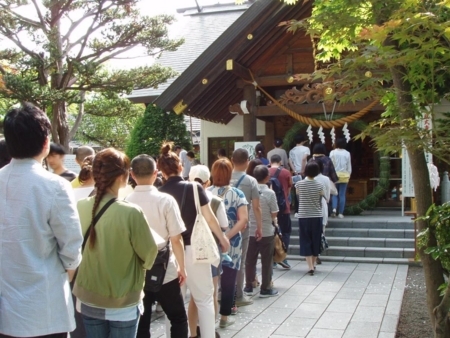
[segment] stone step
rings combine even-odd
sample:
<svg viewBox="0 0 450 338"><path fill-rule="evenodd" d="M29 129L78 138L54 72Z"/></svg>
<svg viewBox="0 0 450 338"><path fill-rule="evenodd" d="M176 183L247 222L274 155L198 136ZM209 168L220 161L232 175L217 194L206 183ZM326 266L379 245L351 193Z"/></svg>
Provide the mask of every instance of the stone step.
<svg viewBox="0 0 450 338"><path fill-rule="evenodd" d="M360 247L338 246L330 246L327 251L320 256L359 257L372 257L383 258L410 258L414 259L414 255L415 251L414 248L397 248L375 247ZM300 249L299 245L294 244L289 246L288 254L299 255Z"/></svg>
<svg viewBox="0 0 450 338"><path fill-rule="evenodd" d="M328 237L359 237L382 238L414 238L414 229L369 229L347 228L338 228L326 227L325 234ZM292 227L291 237L299 237L299 231L298 227Z"/></svg>
<svg viewBox="0 0 450 338"><path fill-rule="evenodd" d="M389 221L382 219L378 220L374 220L370 218L362 220L360 219L356 220L352 220L351 218L338 219L334 218L329 218L328 223L328 227L335 228L347 228L370 229L414 229L414 223L411 221ZM292 228L298 227L298 219L291 217Z"/></svg>
<svg viewBox="0 0 450 338"><path fill-rule="evenodd" d="M414 248L414 239L410 238L382 238L360 237L335 237L327 236L327 240L330 247L333 246L365 247L375 247L398 248ZM290 244L295 245L299 245L299 237L295 236L290 238Z"/></svg>
<svg viewBox="0 0 450 338"><path fill-rule="evenodd" d="M360 257L338 256L319 256L323 262L340 262L363 263L386 264L401 264L416 265L419 264L413 260L415 259L407 258L392 258L370 257ZM291 254L287 256L287 260L295 260L293 261L299 260L303 261L306 259L302 256ZM279 270L283 268L278 267ZM318 268L320 269L320 265Z"/></svg>

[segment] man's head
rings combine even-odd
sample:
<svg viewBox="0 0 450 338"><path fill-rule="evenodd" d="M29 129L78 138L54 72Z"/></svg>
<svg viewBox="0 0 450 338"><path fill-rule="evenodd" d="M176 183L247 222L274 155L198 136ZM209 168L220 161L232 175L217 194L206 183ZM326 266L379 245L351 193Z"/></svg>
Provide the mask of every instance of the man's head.
<svg viewBox="0 0 450 338"><path fill-rule="evenodd" d="M138 185L148 184L152 184L156 178L157 171L156 168L156 164L154 160L150 155L142 154L135 157L131 162L131 175Z"/></svg>
<svg viewBox="0 0 450 338"><path fill-rule="evenodd" d="M258 182L260 184L264 184L268 182L270 178L269 171L266 165L259 165L257 166L256 166L253 172L254 179L255 178Z"/></svg>
<svg viewBox="0 0 450 338"><path fill-rule="evenodd" d="M189 161L193 161L195 158L195 153L192 151L188 151L186 155L188 157Z"/></svg>
<svg viewBox="0 0 450 338"><path fill-rule="evenodd" d="M19 159L32 158L42 155L42 159L48 154L49 146L49 136L51 132L51 125L49 120L45 113L38 108L30 104L26 103L19 108L14 108L7 113L3 122L4 134L8 151L11 157Z"/></svg>
<svg viewBox="0 0 450 338"><path fill-rule="evenodd" d="M249 155L247 150L242 148L239 148L235 150L232 155L232 162L234 165L236 167L240 169L244 169L247 167L249 158Z"/></svg>
<svg viewBox="0 0 450 338"><path fill-rule="evenodd" d="M304 136L300 134L297 134L294 138L295 143L298 145L306 142L306 140Z"/></svg>
<svg viewBox="0 0 450 338"><path fill-rule="evenodd" d="M183 148L179 145L176 145L174 148L174 152L179 156L182 149Z"/></svg>
<svg viewBox="0 0 450 338"><path fill-rule="evenodd" d="M64 166L64 157L66 153L64 148L59 144L51 142L50 147L49 153L47 157L47 162L50 167L54 170Z"/></svg>
<svg viewBox="0 0 450 338"><path fill-rule="evenodd" d="M270 159L271 165L275 165L279 166L281 164L281 160L282 161L280 156L276 154L274 155L272 155Z"/></svg>
<svg viewBox="0 0 450 338"><path fill-rule="evenodd" d="M81 166L84 160L87 156L95 155L95 153L94 149L88 146L82 146L78 147L75 153L76 155L75 161Z"/></svg>
<svg viewBox="0 0 450 338"><path fill-rule="evenodd" d="M280 138L275 138L274 142L274 146L277 148L281 147L283 144L283 140Z"/></svg>

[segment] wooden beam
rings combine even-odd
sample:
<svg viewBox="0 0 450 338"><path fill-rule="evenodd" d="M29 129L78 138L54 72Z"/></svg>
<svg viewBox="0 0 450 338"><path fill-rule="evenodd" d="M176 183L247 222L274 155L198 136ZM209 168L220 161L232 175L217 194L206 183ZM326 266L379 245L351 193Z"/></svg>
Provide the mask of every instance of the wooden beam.
<svg viewBox="0 0 450 338"><path fill-rule="evenodd" d="M287 82L292 75L287 74L283 75L279 75L259 77L254 77L259 86L265 87L292 86L301 85L309 83L321 83L322 81L321 79L311 80L306 79L298 80L292 79L292 82ZM240 78L236 83L237 88L243 88L247 83Z"/></svg>
<svg viewBox="0 0 450 338"><path fill-rule="evenodd" d="M252 82L253 81L251 75L251 73L249 69L243 66L234 60L229 58L226 62L226 70L231 72L239 77L243 80Z"/></svg>
<svg viewBox="0 0 450 338"><path fill-rule="evenodd" d="M291 110L298 114L303 115L323 114L323 108L322 104L302 104L300 105L288 105L287 107ZM337 105L335 109L334 114L343 114L348 115L359 111L367 106L370 102L359 102L354 104L350 103L346 104L341 104ZM256 117L275 116L282 116L287 115L286 113L276 106L257 106ZM385 110L383 105L377 104L372 110L372 112L377 111L381 112ZM330 114L332 110L332 105L325 105L327 114Z"/></svg>

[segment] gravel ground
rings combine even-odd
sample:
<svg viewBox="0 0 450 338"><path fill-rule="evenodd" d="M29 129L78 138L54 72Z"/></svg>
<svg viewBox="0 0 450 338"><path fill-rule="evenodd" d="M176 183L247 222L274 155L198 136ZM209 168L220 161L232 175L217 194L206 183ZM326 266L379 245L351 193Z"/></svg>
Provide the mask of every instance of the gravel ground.
<svg viewBox="0 0 450 338"><path fill-rule="evenodd" d="M405 289L396 338L424 338L433 337L431 326L426 303L426 291L424 273L422 267L409 266L408 273Z"/></svg>

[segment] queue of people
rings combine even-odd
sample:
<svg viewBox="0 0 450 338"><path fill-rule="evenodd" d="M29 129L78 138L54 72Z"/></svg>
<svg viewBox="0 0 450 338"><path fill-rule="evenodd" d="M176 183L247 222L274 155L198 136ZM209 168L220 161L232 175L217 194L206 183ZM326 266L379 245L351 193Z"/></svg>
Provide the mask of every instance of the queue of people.
<svg viewBox="0 0 450 338"><path fill-rule="evenodd" d="M280 231L285 247L289 247L291 229L290 190L295 189L296 202L295 213L300 227L300 254L306 257L309 274L313 275L319 260L321 234L324 230L332 186L336 185L337 195L331 197L334 215L342 217L345 200L345 192L351 171L350 157L341 140L337 140L337 148L327 158L325 146L314 146L312 158L308 161L309 149L302 134L296 137L296 145L288 157L282 147L282 140L277 139L267 159L264 147L260 145L255 159L251 161L247 149L236 149L229 159L223 149L211 168L193 163L193 154L169 142L162 145L158 160L143 154L131 160L122 152L109 147L96 153L92 148L84 146L77 149L76 160L81 170L78 176L64 167L64 148L50 142L51 126L46 114L32 105L27 104L8 112L4 121L5 140L0 140L0 157L3 168L0 172L0 189L3 201L0 205L0 275L2 287L0 297L0 337L40 337L61 338L72 332L71 337L150 337L152 307L157 301L166 315L166 337L217 337L216 319L220 328L226 328L234 324L232 317L240 307L251 305L257 286L257 261L260 254L262 275L259 298L278 296L272 280L275 227ZM193 262L192 236L197 217L194 194L199 196L199 209L214 236L221 258L218 266ZM183 304L188 288L191 296L188 314ZM124 199L119 192L127 187L130 192ZM290 269L289 261L277 263L283 268ZM44 159L53 172L47 171L43 165ZM130 174L135 188L128 188Z"/></svg>

